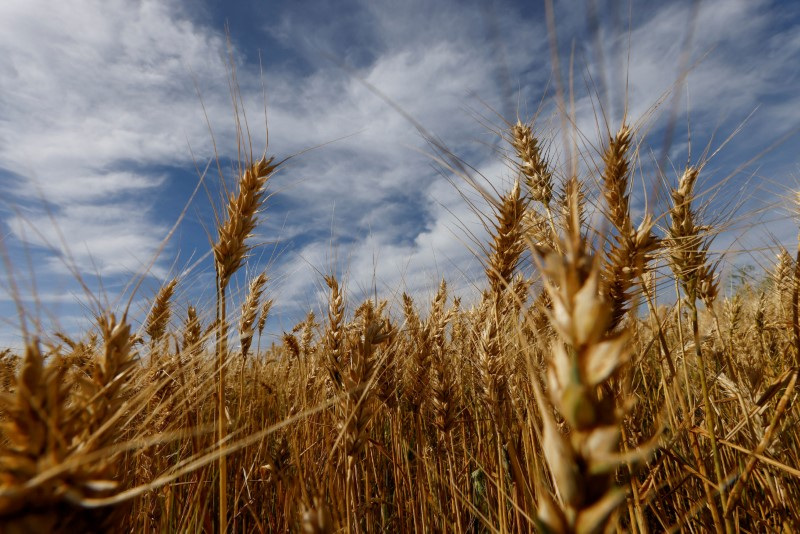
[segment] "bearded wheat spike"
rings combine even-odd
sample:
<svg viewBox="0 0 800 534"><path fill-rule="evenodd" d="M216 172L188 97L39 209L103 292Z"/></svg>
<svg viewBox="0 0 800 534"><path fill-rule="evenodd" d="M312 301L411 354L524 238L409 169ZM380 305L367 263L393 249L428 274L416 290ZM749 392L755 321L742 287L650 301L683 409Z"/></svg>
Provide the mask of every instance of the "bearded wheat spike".
<svg viewBox="0 0 800 534"><path fill-rule="evenodd" d="M195 307L190 305L187 309L187 317L184 323L184 329L182 345L182 351L195 356L200 353L202 347L203 337L203 333L202 326L198 317Z"/></svg>
<svg viewBox="0 0 800 534"><path fill-rule="evenodd" d="M431 367L432 359L440 341L443 341L444 329L447 323L441 324L444 319L444 308L447 298L447 286L445 281L443 280L431 304L431 309L428 319L413 332L416 343L412 351L412 356L408 362L406 382L406 395L412 412L419 413L425 405L429 388L431 384ZM416 319L408 316L413 313L413 303L409 297L404 304L406 308L406 314L412 324Z"/></svg>
<svg viewBox="0 0 800 534"><path fill-rule="evenodd" d="M124 316L119 322L113 314L103 314L98 321L103 340L103 351L100 358L96 361L92 375L93 389L91 399L92 409L87 411L92 415L92 419L86 426L93 431L103 426L108 418L120 409L124 400L122 396L123 388L126 381L126 376L136 363L137 355L131 349L130 334L131 328Z"/></svg>
<svg viewBox="0 0 800 534"><path fill-rule="evenodd" d="M56 439L65 421L69 386L64 381L66 369L63 365L46 365L37 340L27 344L21 368L16 378L16 387L14 393L3 393L0 404L4 416L0 428L0 461L3 466L3 475L0 486L3 495L0 499L0 521L7 527L13 528L14 516L24 515L25 508L37 509L52 507L61 500L57 493L58 481L54 481L41 488L26 488L25 483L43 470L65 461L69 454L68 444L62 439Z"/></svg>
<svg viewBox="0 0 800 534"><path fill-rule="evenodd" d="M508 380L507 363L501 343L500 328L501 319L499 309L490 302L485 302L487 315L482 325L477 345L477 381L482 399L488 410L493 421L500 428L504 422L508 396Z"/></svg>
<svg viewBox="0 0 800 534"><path fill-rule="evenodd" d="M288 352L290 357L291 357L290 362L296 361L300 359L301 351L300 343L295 335L284 331L283 336L283 343Z"/></svg>
<svg viewBox="0 0 800 534"><path fill-rule="evenodd" d="M267 280L266 274L262 273L252 279L249 286L248 294L243 304L239 324L239 329L241 352L242 358L246 359L249 352L254 334L254 325L260 302Z"/></svg>
<svg viewBox="0 0 800 534"><path fill-rule="evenodd" d="M342 387L343 357L344 299L337 280L334 276L325 276L325 281L330 290L328 312L328 324L325 335L326 353L326 365L329 376L335 386Z"/></svg>
<svg viewBox="0 0 800 534"><path fill-rule="evenodd" d="M213 250L219 281L222 286L226 287L232 275L240 268L248 254L249 248L246 244L246 240L250 237L257 224L257 214L262 205L265 195L265 186L269 178L277 167L273 162L274 158L263 158L248 167L242 175L238 184L238 193L229 195L226 211L226 218L218 227L218 240L213 246Z"/></svg>
<svg viewBox="0 0 800 534"><path fill-rule="evenodd" d="M569 235L579 235L585 226L585 212L586 194L584 185L576 176L572 176L564 182L563 186L558 198L561 217L564 223L564 230ZM554 234L552 243L558 246L558 239Z"/></svg>
<svg viewBox="0 0 800 534"><path fill-rule="evenodd" d="M310 359L315 349L313 345L314 331L319 325L316 321L316 316L313 311L309 311L304 322L302 324L300 342L301 340L301 349L303 354L306 359Z"/></svg>
<svg viewBox="0 0 800 534"><path fill-rule="evenodd" d="M794 260L784 247L780 247L772 278L775 289L775 299L776 299L781 321L788 323L791 319L793 277L795 269Z"/></svg>
<svg viewBox="0 0 800 534"><path fill-rule="evenodd" d="M273 299L268 300L264 301L261 307L257 328L260 337L262 335L273 304Z"/></svg>
<svg viewBox="0 0 800 534"><path fill-rule="evenodd" d="M159 290L146 321L145 331L151 340L151 346L155 347L163 337L170 319L171 311L171 302L178 279L173 279Z"/></svg>
<svg viewBox="0 0 800 534"><path fill-rule="evenodd" d="M630 183L629 151L633 132L624 124L615 136L611 138L603 157L605 167L603 173L603 192L606 202L606 214L616 230L603 267L604 292L612 309L612 315L608 327L611 331L618 326L627 313L634 296L632 289L635 279L644 275L652 258L651 253L658 248L658 240L652 230L654 223L649 215L645 216L639 227L634 229L630 213L630 204L628 191Z"/></svg>
<svg viewBox="0 0 800 534"><path fill-rule="evenodd" d="M493 239L488 264L485 270L489 282L492 295L497 298L503 293L509 285L514 271L518 265L524 249L524 242L523 237L524 227L522 223L526 208L525 201L520 192L519 182L515 182L511 191L502 198L500 207L496 215L497 221L494 225Z"/></svg>
<svg viewBox="0 0 800 534"><path fill-rule="evenodd" d="M694 197L694 189L700 170L695 167L687 167L679 181L678 187L672 190L673 207L670 211L671 224L668 230L668 246L673 269L688 296L695 296L709 306L714 302L718 293L719 283L713 267L708 261L708 244L702 235L708 228L697 225L695 212L692 208L692 201Z"/></svg>
<svg viewBox="0 0 800 534"><path fill-rule="evenodd" d="M548 249L556 249L555 236L552 227L546 216L535 210L528 210L523 218L524 234L526 237L535 248Z"/></svg>
<svg viewBox="0 0 800 534"><path fill-rule="evenodd" d="M447 356L446 339L446 329L454 314L444 310L447 299L447 285L444 278L431 306L431 312L425 329L428 347L431 353L431 363L432 377L430 385L432 395L431 404L434 417L434 424L439 431L446 434L451 431L455 423L457 406L456 401L457 389L454 375L450 360Z"/></svg>
<svg viewBox="0 0 800 534"><path fill-rule="evenodd" d="M631 145L632 132L628 127L623 125L615 137L611 139L603 157L605 167L602 178L604 187L603 191L606 201L609 218L620 233L626 235L630 233L631 227L628 190L629 184L629 166L627 154Z"/></svg>
<svg viewBox="0 0 800 534"><path fill-rule="evenodd" d="M511 141L520 162L519 167L521 172L525 178L525 182L532 200L540 203L545 207L549 206L552 196L553 187L552 182L552 172L548 169L546 160L542 157L538 139L533 135L531 127L519 121L511 128Z"/></svg>

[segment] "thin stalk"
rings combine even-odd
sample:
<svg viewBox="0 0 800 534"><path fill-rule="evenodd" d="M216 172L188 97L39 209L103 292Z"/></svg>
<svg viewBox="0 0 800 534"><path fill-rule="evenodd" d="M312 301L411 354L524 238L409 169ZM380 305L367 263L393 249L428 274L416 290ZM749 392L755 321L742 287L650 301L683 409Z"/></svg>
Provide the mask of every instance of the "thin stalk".
<svg viewBox="0 0 800 534"><path fill-rule="evenodd" d="M346 522L347 532L353 532L351 522L351 515L354 508L352 493L353 491L351 482L353 474L353 463L351 457L345 457L346 467Z"/></svg>
<svg viewBox="0 0 800 534"><path fill-rule="evenodd" d="M649 309L651 321L658 335L659 342L662 348L663 356L666 361L670 374L670 379L673 383L678 378L676 368L667 344L666 338L664 334L663 329L659 320L657 310L655 304L647 286L643 279L641 279L641 286Z"/></svg>
<svg viewBox="0 0 800 534"><path fill-rule="evenodd" d="M793 282L792 287L792 326L794 337L795 346L794 365L800 368L800 242L799 240L796 256Z"/></svg>
<svg viewBox="0 0 800 534"><path fill-rule="evenodd" d="M744 400L740 392L744 383L738 370L733 363L733 338L727 344L722 334L720 322L717 314L712 307L710 311L714 320L719 340L723 347L723 353L725 356L726 364L729 368L737 387L736 388L735 394L748 428L753 438L757 435L751 419L748 414L748 410L744 402Z"/></svg>
<svg viewBox="0 0 800 534"><path fill-rule="evenodd" d="M458 487L456 483L454 475L455 465L455 457L454 444L452 432L448 432L447 436L449 439L447 455L447 458L449 470L449 477L451 486L451 490L455 496L455 491ZM462 529L462 522L460 514L460 508L458 499L454 497L451 500L455 514L456 523L458 531Z"/></svg>
<svg viewBox="0 0 800 534"><path fill-rule="evenodd" d="M629 502L629 512L632 517L631 526L632 528L635 524L641 534L649 534L649 530L646 522L639 490L639 485L631 462L627 460L626 465L630 477L631 499ZM624 424L620 424L621 442L623 448L623 452L627 454L629 450L627 443L628 438L626 434Z"/></svg>
<svg viewBox="0 0 800 534"><path fill-rule="evenodd" d="M720 456L715 432L716 422L716 418L713 405L712 406L707 382L706 371L706 363L701 346L701 342L699 332L699 322L696 301L690 297L689 304L691 315L692 328L695 348L695 354L698 361L701 388L706 414L706 427L709 434L712 451L712 456L720 500L723 506L723 514L725 513L724 506L726 502L725 479ZM726 531L731 532L732 528L729 517L725 515L725 525Z"/></svg>
<svg viewBox="0 0 800 534"><path fill-rule="evenodd" d="M778 403L776 410L771 419L770 424L760 442L752 454L745 468L743 473L733 488L727 501L725 514L727 518L732 514L733 508L738 501L746 484L755 468L758 461L758 456L762 455L771 441L774 434L779 425L780 420L794 392L800 370L796 369L792 374L789 382L781 398Z"/></svg>
<svg viewBox="0 0 800 534"><path fill-rule="evenodd" d="M503 454L499 430L495 430L495 435L497 459L497 470L496 468L497 477L498 499L497 497L499 520L500 523L499 528L500 532L508 532L508 523L506 507L506 500L508 497L505 491L503 473L502 469L503 465Z"/></svg>
<svg viewBox="0 0 800 534"><path fill-rule="evenodd" d="M221 280L218 280L217 289L217 320L219 326L217 332L217 361L218 383L217 405L218 425L218 442L220 449L223 447L222 442L225 438L226 434L225 405L225 363L227 351L226 293L226 289ZM220 455L218 462L219 476L219 524L220 532L225 532L227 525L227 459L225 455Z"/></svg>
<svg viewBox="0 0 800 534"><path fill-rule="evenodd" d="M693 454L695 458L697 468L702 477L702 482L706 499L706 503L711 512L717 534L721 534L725 531L723 525L722 519L713 494L711 486L707 480L706 467L702 457L697 436L692 431L689 434ZM686 362L687 360L683 334L682 313L682 300L680 296L679 282L675 280L675 288L678 299L676 313L677 326L680 348L681 346L684 377L686 384L690 384ZM682 395L678 395L682 406L687 416L694 412L693 406L690 413L685 404L686 399ZM691 390L687 387L687 395Z"/></svg>

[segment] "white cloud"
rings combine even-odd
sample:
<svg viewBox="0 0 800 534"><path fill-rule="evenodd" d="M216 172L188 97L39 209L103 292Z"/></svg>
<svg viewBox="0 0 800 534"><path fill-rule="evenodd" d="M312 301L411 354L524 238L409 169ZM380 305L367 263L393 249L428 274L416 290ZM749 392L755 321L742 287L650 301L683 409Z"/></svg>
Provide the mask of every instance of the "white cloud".
<svg viewBox="0 0 800 534"><path fill-rule="evenodd" d="M0 6L0 49L4 50L0 63L0 168L15 175L4 186L7 192L24 202L46 201L61 232L66 235L79 270L92 273L96 262L103 274L125 272L140 268L152 257L165 231L152 221L152 197L164 180L163 171L147 171L147 166L191 161L187 142L196 147L202 157L210 153L209 135L194 87L193 74L201 86L211 84L211 120L219 119L226 73L219 56L224 44L219 35L189 23L172 3L146 0L141 2L84 0L66 3L43 0L5 1ZM26 219L42 233L54 237L53 223L41 209L26 213ZM19 238L19 219L9 223ZM60 247L58 239L49 242Z"/></svg>
<svg viewBox="0 0 800 534"><path fill-rule="evenodd" d="M142 206L121 200L112 205L84 204L73 203L62 206L51 216L34 213L15 216L6 221L17 236L26 236L29 244L49 249L57 254L46 261L51 273L70 274L69 267L76 267L83 273L95 273L105 276L117 274L133 275L142 272L148 261L157 250L167 232L165 228L149 222L148 214L142 212ZM153 274L160 277L164 275L163 269L157 267ZM149 255L141 255L140 251L148 251Z"/></svg>

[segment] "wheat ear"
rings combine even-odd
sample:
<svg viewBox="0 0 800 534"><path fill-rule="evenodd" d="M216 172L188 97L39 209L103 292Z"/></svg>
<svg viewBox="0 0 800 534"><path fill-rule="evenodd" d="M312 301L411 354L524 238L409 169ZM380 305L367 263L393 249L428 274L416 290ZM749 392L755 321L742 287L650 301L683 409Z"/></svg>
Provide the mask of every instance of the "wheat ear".
<svg viewBox="0 0 800 534"><path fill-rule="evenodd" d="M334 387L342 388L343 358L344 309L344 299L337 280L334 276L326 276L325 281L330 290L328 308L328 324L325 335L325 344L326 366L330 379Z"/></svg>
<svg viewBox="0 0 800 534"><path fill-rule="evenodd" d="M249 352L254 334L254 326L262 295L267 281L266 274L262 273L251 280L248 293L242 307L239 324L240 345L242 358L246 359Z"/></svg>
<svg viewBox="0 0 800 534"><path fill-rule="evenodd" d="M521 173L525 178L525 182L532 200L541 203L545 208L549 207L553 192L552 175L542 154L538 139L533 135L532 128L518 120L516 124L511 128L511 143L520 162L519 167Z"/></svg>
<svg viewBox="0 0 800 534"><path fill-rule="evenodd" d="M198 317L195 307L190 305L187 309L187 316L184 322L182 346L182 351L191 355L195 356L199 354L202 347L203 339L203 333L202 326Z"/></svg>
<svg viewBox="0 0 800 534"><path fill-rule="evenodd" d="M526 203L520 192L519 182L515 182L511 191L502 198L500 206L496 214L497 221L494 225L493 238L488 263L485 270L489 283L491 294L497 297L504 293L510 282L515 269L518 265L525 247L523 238L524 226L522 222L526 211Z"/></svg>
<svg viewBox="0 0 800 534"><path fill-rule="evenodd" d="M608 327L611 331L618 326L628 311L633 295L634 280L646 273L652 252L658 248L658 241L652 230L654 223L649 215L645 216L639 227L634 229L630 213L630 203L628 190L630 186L630 175L629 152L633 133L628 127L623 125L615 136L611 138L603 157L605 167L603 173L603 192L606 202L606 215L616 230L603 269L604 291L612 308L612 317Z"/></svg>
<svg viewBox="0 0 800 534"><path fill-rule="evenodd" d="M145 322L145 331L150 338L151 342L151 352L154 352L156 347L163 337L170 319L171 311L171 302L178 279L173 279L159 290Z"/></svg>

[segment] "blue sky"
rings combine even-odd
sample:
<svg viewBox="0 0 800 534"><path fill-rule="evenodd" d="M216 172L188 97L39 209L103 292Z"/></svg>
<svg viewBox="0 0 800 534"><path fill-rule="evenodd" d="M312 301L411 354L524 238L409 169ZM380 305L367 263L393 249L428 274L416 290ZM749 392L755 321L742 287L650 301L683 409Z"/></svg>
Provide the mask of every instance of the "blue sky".
<svg viewBox="0 0 800 534"><path fill-rule="evenodd" d="M99 301L113 306L129 298L131 281L146 273L133 299L132 312L138 318L163 279L182 276L176 307L211 302L213 275L207 233L213 226L212 202L219 202L220 176L213 166L205 179L211 197L201 188L171 239L161 246L214 154L210 125L227 179L235 151L235 134L226 63L225 28L228 24L241 95L258 153L264 142L263 88L268 101L269 153L282 157L314 148L293 159L275 176L249 273L267 270L276 307L268 330L279 333L325 300L319 272L336 271L346 278L353 302L376 290L390 299L403 290L425 299L443 274L457 292L469 293L481 280L481 266L472 254L486 235L470 204L486 208L475 191L442 171L416 128L361 83L366 79L498 188L508 187L514 175L498 154L501 119L528 118L543 103L538 125L562 155L543 2L307 1L3 0L0 5L0 231L5 256L0 283L0 345L18 344L21 339L13 293L18 293L30 320L76 332L97 307L76 279L76 272ZM578 145L595 144L620 124L626 86L629 119L650 136L641 149L642 167L634 192L636 209L642 212L655 180L649 162L660 157L665 129L676 108L676 129L668 153L670 164L679 169L688 158L687 121L690 125L693 162L708 145L713 152L746 120L741 131L711 159L701 185L710 200L708 218L732 221L731 229L714 241L719 250L744 250L726 257L730 264L769 262L776 241L792 247L797 229L785 199L798 189L800 128L800 4L762 0L708 0L666 2L556 1L556 23L562 71L568 76L572 50ZM672 99L688 44L691 72ZM598 105L603 103L607 120L596 120ZM746 223L729 209L740 204ZM592 98L587 86L595 86L603 96ZM587 149L584 167L597 155Z"/></svg>

